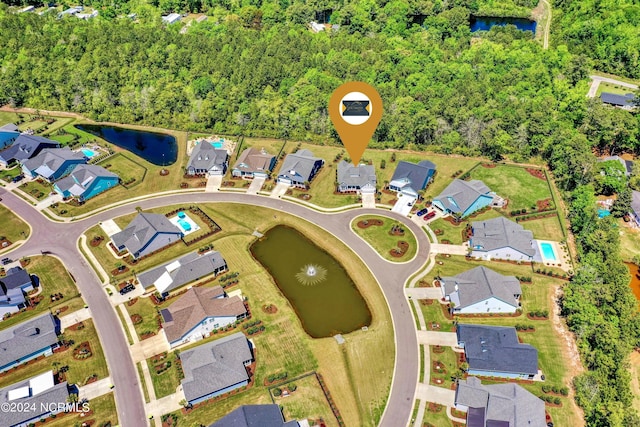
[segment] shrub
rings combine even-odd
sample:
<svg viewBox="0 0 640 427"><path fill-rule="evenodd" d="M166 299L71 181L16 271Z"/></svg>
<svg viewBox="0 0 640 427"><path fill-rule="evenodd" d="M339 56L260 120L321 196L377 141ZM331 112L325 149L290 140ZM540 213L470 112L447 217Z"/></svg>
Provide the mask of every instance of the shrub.
<svg viewBox="0 0 640 427"><path fill-rule="evenodd" d="M273 391L274 396L279 397L277 396L281 396L282 392L283 391L279 388L275 388Z"/></svg>
<svg viewBox="0 0 640 427"><path fill-rule="evenodd" d="M546 385L542 385L542 390L544 393L548 393L551 389L551 387L549 385L545 384Z"/></svg>
<svg viewBox="0 0 640 427"><path fill-rule="evenodd" d="M560 390L560 394L562 394L564 396L568 396L569 392L569 388L567 387L562 387Z"/></svg>
<svg viewBox="0 0 640 427"><path fill-rule="evenodd" d="M560 405L561 401L562 400L558 397L556 397L553 399L553 403L557 405Z"/></svg>

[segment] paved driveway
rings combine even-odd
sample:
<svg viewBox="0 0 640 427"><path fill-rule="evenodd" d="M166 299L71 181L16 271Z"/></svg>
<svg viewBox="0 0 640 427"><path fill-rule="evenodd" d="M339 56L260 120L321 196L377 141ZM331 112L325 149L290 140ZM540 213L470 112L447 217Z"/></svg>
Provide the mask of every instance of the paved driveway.
<svg viewBox="0 0 640 427"><path fill-rule="evenodd" d="M457 346L456 332L421 331L417 332L418 341L420 344L429 345L437 345L453 347Z"/></svg>
<svg viewBox="0 0 640 427"><path fill-rule="evenodd" d="M261 177L257 177L252 180L252 181L249 187L248 186L247 194L252 194L254 195L258 193L261 189L264 184L265 180L266 179Z"/></svg>

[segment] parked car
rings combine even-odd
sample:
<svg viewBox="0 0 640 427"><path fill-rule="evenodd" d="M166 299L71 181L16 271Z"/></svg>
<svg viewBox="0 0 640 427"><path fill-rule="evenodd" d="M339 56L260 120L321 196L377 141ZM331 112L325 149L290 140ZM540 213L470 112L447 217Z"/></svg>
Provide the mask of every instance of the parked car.
<svg viewBox="0 0 640 427"><path fill-rule="evenodd" d="M431 219L435 217L436 216L436 212L434 211L432 211L425 215L424 220L426 221Z"/></svg>
<svg viewBox="0 0 640 427"><path fill-rule="evenodd" d="M417 213L417 215L420 217L424 215L428 212L428 209L426 208L424 208L420 210Z"/></svg>
<svg viewBox="0 0 640 427"><path fill-rule="evenodd" d="M3 258L1 262L2 262L2 265L6 265L10 263L11 261L11 259L6 257L4 258Z"/></svg>
<svg viewBox="0 0 640 427"><path fill-rule="evenodd" d="M134 290L135 290L135 285L131 284L128 284L119 291L121 295L124 295Z"/></svg>
<svg viewBox="0 0 640 427"><path fill-rule="evenodd" d="M13 184L14 183L21 181L24 177L24 175L19 175L15 176L12 180Z"/></svg>

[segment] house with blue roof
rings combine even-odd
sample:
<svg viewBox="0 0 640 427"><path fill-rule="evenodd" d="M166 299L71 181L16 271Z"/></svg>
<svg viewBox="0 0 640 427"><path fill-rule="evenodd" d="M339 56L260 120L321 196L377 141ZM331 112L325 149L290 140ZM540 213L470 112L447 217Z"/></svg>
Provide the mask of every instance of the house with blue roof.
<svg viewBox="0 0 640 427"><path fill-rule="evenodd" d="M22 170L25 176L33 178L39 177L51 182L53 182L69 174L73 169L77 165L86 163L87 159L82 153L72 151L67 147L59 148L43 149L39 154L32 158L22 161Z"/></svg>
<svg viewBox="0 0 640 427"><path fill-rule="evenodd" d="M443 190L442 193L433 199L433 206L446 214L458 215L462 218L467 216L476 211L490 205L497 206L501 206L505 202L489 189L482 181L478 180L465 181L460 179L456 179Z"/></svg>
<svg viewBox="0 0 640 427"><path fill-rule="evenodd" d="M399 161L389 184L389 189L393 191L417 198L421 190L425 189L433 177L436 171L436 165L430 161L424 160L416 164L404 161Z"/></svg>
<svg viewBox="0 0 640 427"><path fill-rule="evenodd" d="M53 187L56 192L66 198L72 197L82 202L90 199L95 196L116 186L119 184L119 176L100 166L89 164L80 164L75 166L69 175L56 182Z"/></svg>
<svg viewBox="0 0 640 427"><path fill-rule="evenodd" d="M0 150L12 145L20 134L19 129L13 124L8 124L0 127Z"/></svg>

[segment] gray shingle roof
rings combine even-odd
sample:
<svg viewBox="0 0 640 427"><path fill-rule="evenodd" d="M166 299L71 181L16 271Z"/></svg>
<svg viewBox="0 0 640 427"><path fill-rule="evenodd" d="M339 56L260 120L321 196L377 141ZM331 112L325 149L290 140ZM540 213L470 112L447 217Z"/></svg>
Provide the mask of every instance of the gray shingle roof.
<svg viewBox="0 0 640 427"><path fill-rule="evenodd" d="M27 271L19 267L15 267L10 269L6 272L6 276L0 279L0 283L2 288L11 289L20 288L24 286L32 283L31 278Z"/></svg>
<svg viewBox="0 0 640 427"><path fill-rule="evenodd" d="M114 178L118 178L118 175L115 174L100 166L91 164L79 164L71 171L70 175L56 182L56 186L62 191L68 191L75 196L79 196L83 194L92 183L99 177Z"/></svg>
<svg viewBox="0 0 640 427"><path fill-rule="evenodd" d="M488 385L482 385L480 380L475 377L470 377L466 380L459 380L455 397L455 403L476 409L476 411L469 411L467 418L467 427L499 426L504 425L508 427L546 427L545 407L544 402L520 386L512 383Z"/></svg>
<svg viewBox="0 0 640 427"><path fill-rule="evenodd" d="M191 401L245 381L249 379L244 363L253 359L252 352L248 341L243 333L239 332L224 338L203 344L181 353L180 357L185 378L181 381L187 402Z"/></svg>
<svg viewBox="0 0 640 427"><path fill-rule="evenodd" d="M638 215L640 216L640 192L636 190L632 191L632 200L631 207L633 211L634 212Z"/></svg>
<svg viewBox="0 0 640 427"><path fill-rule="evenodd" d="M49 413L48 409L50 404L66 403L69 395L67 382L63 382L58 384L53 384L53 378L46 380L44 386L41 379L46 375L53 377L53 371L48 372L5 387L0 390L0 404L14 404L24 408L30 408L30 410L3 411L1 425L4 426L16 426L34 419L38 420L41 416L46 417ZM19 389L21 388L28 388L28 395L24 397L10 400L8 395L10 391Z"/></svg>
<svg viewBox="0 0 640 427"><path fill-rule="evenodd" d="M464 213L481 195L488 195L491 191L482 181L478 180L465 181L460 179L454 179L434 200L438 201L448 210L455 213ZM454 203L449 200L449 198L453 199Z"/></svg>
<svg viewBox="0 0 640 427"><path fill-rule="evenodd" d="M58 342L57 334L58 330L58 326L55 320L51 314L48 312L4 330L0 331L0 366L5 366L30 354L43 349L49 347Z"/></svg>
<svg viewBox="0 0 640 427"><path fill-rule="evenodd" d="M40 153L41 150L45 148L55 148L61 145L57 142L39 136L23 134L20 134L13 143L12 145L4 150L0 151L0 159L8 163L13 160L22 161L33 157Z"/></svg>
<svg viewBox="0 0 640 427"><path fill-rule="evenodd" d="M427 160L424 160L416 164L404 161L399 161L389 184L399 187L407 186L414 190L416 193L421 190L424 189L428 178L435 172L436 168L435 164Z"/></svg>
<svg viewBox="0 0 640 427"><path fill-rule="evenodd" d="M444 286L445 294L450 296L458 308L463 308L492 297L496 298L515 307L518 307L518 302L513 295L521 295L522 291L518 280L513 276L504 276L482 266L480 266L459 274L453 277L442 277L441 282Z"/></svg>
<svg viewBox="0 0 640 427"><path fill-rule="evenodd" d="M534 375L538 373L538 360L537 349L528 344L520 344L514 327L505 327L465 324L458 324L456 332L459 343L464 343L464 350L470 370L477 370Z"/></svg>
<svg viewBox="0 0 640 427"><path fill-rule="evenodd" d="M181 234L183 233L163 215L150 213L139 213L124 230L111 236L112 240L117 247L125 246L132 254L136 253L148 244L155 236L159 232Z"/></svg>
<svg viewBox="0 0 640 427"><path fill-rule="evenodd" d="M0 128L1 131L18 132L19 132L19 128L13 123L9 123L7 124L6 124L1 127Z"/></svg>
<svg viewBox="0 0 640 427"><path fill-rule="evenodd" d="M279 406L275 404L266 404L262 405L244 405L237 408L219 420L210 425L210 427L298 427L299 425L296 421L292 421L285 423L284 418Z"/></svg>
<svg viewBox="0 0 640 427"><path fill-rule="evenodd" d="M165 316L165 322L163 322L163 328L167 338L170 343L180 339L189 331L208 317L237 317L246 313L246 308L240 298L236 296L227 298L221 298L224 294L223 289L219 286L212 287L195 287L190 289L182 295L173 303L167 307L166 311L163 315L168 314L170 321Z"/></svg>
<svg viewBox="0 0 640 427"><path fill-rule="evenodd" d="M31 171L35 171L37 174L49 179L54 173L55 173L68 161L79 161L86 162L86 159L84 155L80 153L72 151L67 147L61 148L50 148L44 149L36 156L24 161L23 165Z"/></svg>
<svg viewBox="0 0 640 427"><path fill-rule="evenodd" d="M251 147L243 151L236 162L234 168L245 173L264 172L270 171L271 163L275 156L266 152L265 150Z"/></svg>
<svg viewBox="0 0 640 427"><path fill-rule="evenodd" d="M175 260L139 274L138 279L145 289L155 285L159 292L169 292L179 287L213 273L214 271L222 268L226 268L226 262L220 253L216 251L212 251L202 255L198 255L195 251Z"/></svg>
<svg viewBox="0 0 640 427"><path fill-rule="evenodd" d="M525 229L519 224L502 217L498 217L492 219L481 221L475 221L472 223L473 233L471 240L471 246L474 250L487 251L510 247L528 256L533 256L536 252L532 245L533 235L531 231ZM480 247L478 250L476 246Z"/></svg>
<svg viewBox="0 0 640 427"><path fill-rule="evenodd" d="M356 166L343 160L337 165L337 176L338 184L342 186L346 186L362 188L368 185L375 187L377 182L374 166L361 164Z"/></svg>
<svg viewBox="0 0 640 427"><path fill-rule="evenodd" d="M304 149L303 150L299 150L295 153L288 154L285 158L279 173L278 178L282 178L289 179L294 182L302 184L307 181L311 181L311 174L319 161L321 166L325 160L313 156L311 151Z"/></svg>
<svg viewBox="0 0 640 427"><path fill-rule="evenodd" d="M622 95L605 92L602 92L600 97L603 103L624 107L632 107L635 97L633 93L629 93Z"/></svg>
<svg viewBox="0 0 640 427"><path fill-rule="evenodd" d="M188 169L203 170L219 170L222 172L226 170L226 165L228 157L227 151L223 149L217 149L209 141L201 141L193 149L189 160Z"/></svg>

